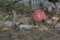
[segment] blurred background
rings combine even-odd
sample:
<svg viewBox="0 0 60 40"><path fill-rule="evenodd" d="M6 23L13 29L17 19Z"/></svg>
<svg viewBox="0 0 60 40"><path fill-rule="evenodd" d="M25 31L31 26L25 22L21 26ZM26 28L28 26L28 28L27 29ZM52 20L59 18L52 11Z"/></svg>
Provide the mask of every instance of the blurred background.
<svg viewBox="0 0 60 40"><path fill-rule="evenodd" d="M0 0L0 40L60 40L60 0ZM36 22L32 19L34 18L32 17L35 10L42 10L46 15L45 14L46 18L47 19L41 20L43 21ZM42 16L41 18L43 19Z"/></svg>

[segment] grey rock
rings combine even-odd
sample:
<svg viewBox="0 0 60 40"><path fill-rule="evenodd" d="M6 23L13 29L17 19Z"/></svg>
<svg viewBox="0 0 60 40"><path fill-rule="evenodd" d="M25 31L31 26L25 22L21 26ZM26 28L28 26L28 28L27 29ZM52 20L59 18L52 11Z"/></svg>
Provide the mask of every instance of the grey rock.
<svg viewBox="0 0 60 40"><path fill-rule="evenodd" d="M4 24L7 26L11 27L13 24L13 22L8 20L8 22L7 20Z"/></svg>
<svg viewBox="0 0 60 40"><path fill-rule="evenodd" d="M46 20L46 23L51 25L53 23L51 19L47 19L49 20Z"/></svg>
<svg viewBox="0 0 60 40"><path fill-rule="evenodd" d="M55 27L60 27L60 23L57 23Z"/></svg>
<svg viewBox="0 0 60 40"><path fill-rule="evenodd" d="M47 12L51 12L52 10L52 6L49 6L47 10L49 11Z"/></svg>
<svg viewBox="0 0 60 40"><path fill-rule="evenodd" d="M21 24L17 27L19 27L19 29L31 29L32 26L28 24Z"/></svg>
<svg viewBox="0 0 60 40"><path fill-rule="evenodd" d="M56 5L57 11L60 11L60 2L57 2Z"/></svg>
<svg viewBox="0 0 60 40"><path fill-rule="evenodd" d="M44 10L46 10L46 8L48 12L51 12L52 10L52 3L48 1L45 1L43 2Z"/></svg>

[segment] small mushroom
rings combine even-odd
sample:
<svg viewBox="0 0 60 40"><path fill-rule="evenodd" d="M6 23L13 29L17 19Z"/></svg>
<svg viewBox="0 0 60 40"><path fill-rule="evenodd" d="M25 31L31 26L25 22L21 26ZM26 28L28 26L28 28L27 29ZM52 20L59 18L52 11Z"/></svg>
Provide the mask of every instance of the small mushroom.
<svg viewBox="0 0 60 40"><path fill-rule="evenodd" d="M36 10L34 11L32 16L34 21L37 22L41 21L45 19L46 19L46 15L44 11L42 10Z"/></svg>

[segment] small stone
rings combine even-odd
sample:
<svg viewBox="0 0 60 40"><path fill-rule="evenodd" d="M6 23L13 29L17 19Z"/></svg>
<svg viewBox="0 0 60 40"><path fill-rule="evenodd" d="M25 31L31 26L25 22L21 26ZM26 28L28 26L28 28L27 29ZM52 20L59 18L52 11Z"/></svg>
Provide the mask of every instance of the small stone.
<svg viewBox="0 0 60 40"><path fill-rule="evenodd" d="M8 22L7 20L4 24L7 26L11 27L13 24L13 22L8 20Z"/></svg>
<svg viewBox="0 0 60 40"><path fill-rule="evenodd" d="M50 12L52 11L53 3L50 2L46 0L46 1L43 2L43 6L46 7L44 8L46 11L46 8L49 13Z"/></svg>
<svg viewBox="0 0 60 40"><path fill-rule="evenodd" d="M49 20L46 20L47 25L48 24L52 24L52 20L51 19L47 19Z"/></svg>
<svg viewBox="0 0 60 40"><path fill-rule="evenodd" d="M60 27L60 23L57 23L55 27Z"/></svg>
<svg viewBox="0 0 60 40"><path fill-rule="evenodd" d="M21 24L17 27L19 27L19 29L31 29L32 26L28 24Z"/></svg>
<svg viewBox="0 0 60 40"><path fill-rule="evenodd" d="M52 6L50 6L47 8L48 12L51 12L52 10Z"/></svg>

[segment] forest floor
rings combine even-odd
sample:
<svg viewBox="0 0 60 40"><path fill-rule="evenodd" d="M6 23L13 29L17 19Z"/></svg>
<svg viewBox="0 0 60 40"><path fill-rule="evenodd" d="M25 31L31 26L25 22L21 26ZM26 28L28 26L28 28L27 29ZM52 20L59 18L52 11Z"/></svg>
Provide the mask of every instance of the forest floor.
<svg viewBox="0 0 60 40"><path fill-rule="evenodd" d="M24 30L22 29L22 30L15 30L15 29L10 29L10 30L6 31L5 30L3 31L1 30L3 28L4 25L3 24L6 21L3 17L7 16L5 14L2 14L3 16L0 15L0 40L60 40L60 26L57 25L57 24L59 22L60 19L59 20L54 16L52 18L55 17L53 24L51 23L51 21L48 21L48 23L44 24L44 23L39 24L41 25L41 26L39 26L38 28L34 28L29 30ZM59 21L56 23L57 20ZM22 20L25 20L24 18ZM2 21L1 19L3 19ZM29 21L32 22L32 21ZM59 17L60 18L60 17ZM50 19L50 18L49 19ZM20 19L21 20L21 19ZM27 20L28 21L28 20ZM60 24L59 24L60 25ZM42 27L41 27L42 26Z"/></svg>

